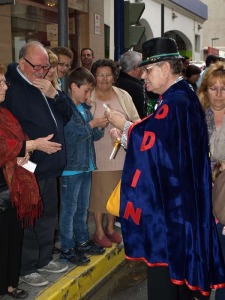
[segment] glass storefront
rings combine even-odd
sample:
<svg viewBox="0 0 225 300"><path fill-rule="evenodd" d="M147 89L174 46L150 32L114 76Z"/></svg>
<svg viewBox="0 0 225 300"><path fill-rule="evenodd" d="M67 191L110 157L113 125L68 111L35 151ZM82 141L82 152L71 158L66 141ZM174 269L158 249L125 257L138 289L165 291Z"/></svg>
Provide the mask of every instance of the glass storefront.
<svg viewBox="0 0 225 300"><path fill-rule="evenodd" d="M11 17L12 35L13 57L13 61L18 61L18 52L22 45L32 40L37 40L46 46L52 46L52 43L57 42L58 35L57 26L58 20L57 16L57 12L56 8L50 7L46 7L40 4L36 6L19 3L11 6ZM47 34L51 25L51 34ZM54 36L53 31L55 34Z"/></svg>
<svg viewBox="0 0 225 300"><path fill-rule="evenodd" d="M23 0L16 0L14 5L0 5L0 22L7 20L7 22L3 22L7 25L7 36L10 32L11 37L2 35L0 35L1 42L4 46L3 49L5 48L9 50L11 47L11 53L0 53L1 61L6 64L12 61L18 61L18 54L22 45L32 40L37 40L47 47L54 47L58 45L58 0L36 0L31 1ZM78 53L78 37L76 36L75 27L79 26L79 14L88 14L88 0L69 0L68 3L69 22L68 26L69 30L69 39L68 43L70 48L74 51L75 54ZM76 29L78 33L78 28L76 28ZM64 2L63 0L59 0Z"/></svg>

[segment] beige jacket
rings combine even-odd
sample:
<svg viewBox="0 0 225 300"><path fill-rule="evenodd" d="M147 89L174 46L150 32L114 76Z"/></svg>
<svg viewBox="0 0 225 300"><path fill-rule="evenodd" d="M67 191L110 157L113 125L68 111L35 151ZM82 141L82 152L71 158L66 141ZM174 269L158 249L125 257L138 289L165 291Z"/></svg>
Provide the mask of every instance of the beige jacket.
<svg viewBox="0 0 225 300"><path fill-rule="evenodd" d="M114 86L112 87L115 92L122 107L124 111L127 115L129 119L129 121L134 122L135 122L141 119L140 118L137 111L135 106L130 95L124 90ZM95 95L95 90L94 90L91 95L90 102L91 102L90 105L92 106L91 111L94 116L94 114L96 108Z"/></svg>

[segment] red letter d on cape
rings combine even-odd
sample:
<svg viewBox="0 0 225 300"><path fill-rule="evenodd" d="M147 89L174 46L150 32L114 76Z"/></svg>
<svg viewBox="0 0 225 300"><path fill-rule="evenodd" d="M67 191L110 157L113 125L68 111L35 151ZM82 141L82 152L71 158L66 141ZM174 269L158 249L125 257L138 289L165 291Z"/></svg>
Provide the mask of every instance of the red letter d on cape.
<svg viewBox="0 0 225 300"><path fill-rule="evenodd" d="M154 132L150 132L146 131L145 130L144 135L141 146L140 151L145 151L149 149L154 145L155 141L155 134Z"/></svg>

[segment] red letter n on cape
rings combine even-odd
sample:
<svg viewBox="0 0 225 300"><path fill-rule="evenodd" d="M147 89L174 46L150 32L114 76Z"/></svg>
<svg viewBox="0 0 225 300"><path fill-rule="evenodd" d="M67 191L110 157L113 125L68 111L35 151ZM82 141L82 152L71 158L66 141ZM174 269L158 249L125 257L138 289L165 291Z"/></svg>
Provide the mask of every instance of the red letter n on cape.
<svg viewBox="0 0 225 300"><path fill-rule="evenodd" d="M132 202L128 201L126 207L124 214L124 218L127 219L128 219L129 215L131 217L135 224L139 225L140 221L141 214L142 210L139 208L138 208L135 210Z"/></svg>

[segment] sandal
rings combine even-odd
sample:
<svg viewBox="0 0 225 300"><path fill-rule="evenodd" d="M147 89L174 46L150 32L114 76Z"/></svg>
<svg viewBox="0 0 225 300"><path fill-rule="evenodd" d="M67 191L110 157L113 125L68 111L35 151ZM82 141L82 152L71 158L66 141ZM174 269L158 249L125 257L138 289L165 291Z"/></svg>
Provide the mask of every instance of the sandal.
<svg viewBox="0 0 225 300"><path fill-rule="evenodd" d="M10 292L8 290L8 295L16 299L24 299L28 297L28 294L25 290L16 288L14 290Z"/></svg>

